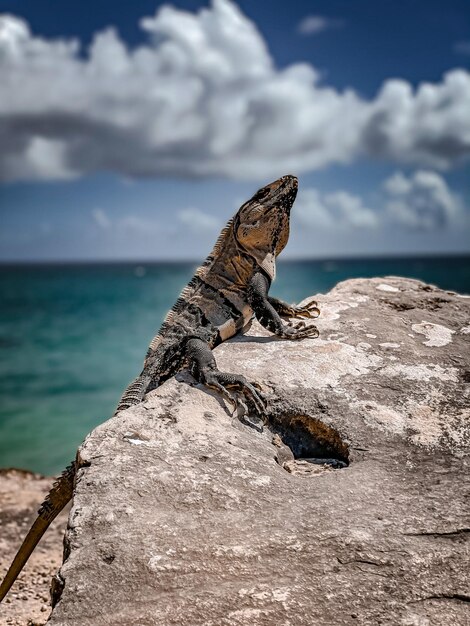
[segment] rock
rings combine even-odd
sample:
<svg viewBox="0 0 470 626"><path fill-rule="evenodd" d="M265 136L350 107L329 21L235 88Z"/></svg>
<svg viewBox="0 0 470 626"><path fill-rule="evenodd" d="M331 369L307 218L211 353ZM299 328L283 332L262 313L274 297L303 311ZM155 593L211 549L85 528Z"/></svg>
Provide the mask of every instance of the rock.
<svg viewBox="0 0 470 626"><path fill-rule="evenodd" d="M468 481L470 349L470 299L411 280L391 277L343 282L326 295L320 295L319 339L289 342L273 338L255 323L249 332L215 349L219 368L240 373L261 383L271 400L269 422L262 433L230 417L219 397L195 383L186 372L165 383L141 404L102 424L88 437L78 453L81 464L67 535L68 557L60 571L62 594L49 623L54 626L80 625L262 625L417 624L467 623L470 592Z"/></svg>

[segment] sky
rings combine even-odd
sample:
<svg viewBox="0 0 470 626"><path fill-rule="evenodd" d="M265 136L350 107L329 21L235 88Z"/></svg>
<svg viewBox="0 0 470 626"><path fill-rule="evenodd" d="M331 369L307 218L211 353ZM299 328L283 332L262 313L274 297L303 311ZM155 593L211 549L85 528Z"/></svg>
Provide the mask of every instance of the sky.
<svg viewBox="0 0 470 626"><path fill-rule="evenodd" d="M467 0L354 0L281 1L175 0L165 3L137 0L133 2L50 0L0 0L0 261L143 260L198 260L207 255L224 223L258 188L287 173L299 176L299 192L292 214L292 232L284 258L336 258L346 256L470 253L470 9Z"/></svg>

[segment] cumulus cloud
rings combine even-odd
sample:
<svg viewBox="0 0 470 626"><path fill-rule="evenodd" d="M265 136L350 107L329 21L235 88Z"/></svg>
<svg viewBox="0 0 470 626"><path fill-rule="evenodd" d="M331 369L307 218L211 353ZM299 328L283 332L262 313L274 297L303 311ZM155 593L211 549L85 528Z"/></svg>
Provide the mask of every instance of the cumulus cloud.
<svg viewBox="0 0 470 626"><path fill-rule="evenodd" d="M295 206L296 216L305 224L319 229L346 228L355 228L366 229L375 228L378 224L377 215L365 205L362 198L343 190L332 193L322 194L315 188L307 188L299 191Z"/></svg>
<svg viewBox="0 0 470 626"><path fill-rule="evenodd" d="M419 170L407 177L399 171L385 181L384 186L387 196L385 203L385 210L388 219L401 224L408 228L420 230L432 230L442 228L456 222L463 212L462 200L450 190L444 178L437 173L432 171Z"/></svg>
<svg viewBox="0 0 470 626"><path fill-rule="evenodd" d="M364 198L342 189L333 193L323 193L314 188L300 188L295 205L295 213L298 220L308 228L326 231L371 231L397 226L407 230L431 231L459 225L465 214L464 205L460 197L451 191L443 177L436 172L428 170L419 170L407 176L401 172L394 173L382 183L382 193L374 193L374 207L370 208Z"/></svg>
<svg viewBox="0 0 470 626"><path fill-rule="evenodd" d="M111 171L127 177L184 176L225 176L256 179L274 177L291 170L299 174L334 163L346 163L363 156L417 164L421 167L447 168L470 153L470 74L464 70L452 70L437 84L424 83L414 90L405 80L386 81L375 99L365 100L352 90L341 92L320 83L316 69L303 62L278 70L257 27L229 0L213 0L210 6L192 14L168 5L160 8L154 16L142 19L140 25L149 35L147 44L130 49L112 28L96 34L89 49L83 52L77 40L45 39L32 34L26 21L10 15L0 17L0 180L65 179L99 171Z"/></svg>
<svg viewBox="0 0 470 626"><path fill-rule="evenodd" d="M375 101L370 103L369 114L362 131L363 144L362 148L367 155L388 158L392 160L420 164L445 169L460 158L469 155L470 147L470 74L462 70L455 70L445 75L443 83L436 85L424 83L414 92L409 84L402 80L390 80L385 83Z"/></svg>
<svg viewBox="0 0 470 626"><path fill-rule="evenodd" d="M341 20L333 19L318 15L310 15L303 18L298 25L298 32L303 35L314 35L329 29L339 27L343 24Z"/></svg>

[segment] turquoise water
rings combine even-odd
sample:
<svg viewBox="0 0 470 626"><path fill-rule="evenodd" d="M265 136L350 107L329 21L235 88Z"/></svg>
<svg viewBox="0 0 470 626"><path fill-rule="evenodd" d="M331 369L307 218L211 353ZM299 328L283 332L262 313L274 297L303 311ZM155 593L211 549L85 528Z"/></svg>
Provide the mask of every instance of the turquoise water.
<svg viewBox="0 0 470 626"><path fill-rule="evenodd" d="M58 472L73 458L77 447L91 429L111 416L125 386L140 370L145 352L162 319L195 269L195 264L165 264L61 265L0 266L0 467L16 466L48 474ZM466 293L470 293L470 257L416 259L288 262L279 263L277 279L271 293L288 301L298 301L310 294L327 291L339 281L348 278L386 275L391 274L415 277L442 287Z"/></svg>

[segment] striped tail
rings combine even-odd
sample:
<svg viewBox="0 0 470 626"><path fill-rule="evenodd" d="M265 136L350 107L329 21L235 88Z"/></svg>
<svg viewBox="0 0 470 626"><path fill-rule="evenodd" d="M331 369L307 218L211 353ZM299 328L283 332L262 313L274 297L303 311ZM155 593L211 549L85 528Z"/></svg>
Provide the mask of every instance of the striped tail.
<svg viewBox="0 0 470 626"><path fill-rule="evenodd" d="M146 393L155 387L155 384L151 386L152 380L152 375L150 374L142 375L141 373L133 382L129 384L121 398L121 399L116 409L115 414L130 407L131 406L142 402Z"/></svg>
<svg viewBox="0 0 470 626"><path fill-rule="evenodd" d="M76 463L72 462L64 471L53 485L48 495L38 511L38 516L28 533L16 555L3 581L0 586L0 602L1 602L21 572L24 566L43 535L52 522L65 506L72 499L73 493L74 479L76 472Z"/></svg>

